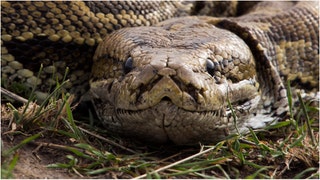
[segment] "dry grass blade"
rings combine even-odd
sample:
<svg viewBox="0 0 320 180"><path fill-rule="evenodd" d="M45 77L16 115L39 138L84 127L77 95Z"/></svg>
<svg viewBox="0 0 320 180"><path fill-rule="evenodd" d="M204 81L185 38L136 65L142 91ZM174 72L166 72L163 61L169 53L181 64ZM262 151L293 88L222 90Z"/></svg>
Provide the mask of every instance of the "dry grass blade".
<svg viewBox="0 0 320 180"><path fill-rule="evenodd" d="M223 142L218 143L216 146L214 146L209 148L196 154L190 156L181 160L177 161L173 163L158 169L147 174L147 173L140 176L133 178L135 179L139 179L146 178L148 174L154 174L159 173L159 172L170 168L187 161L199 156L200 156L213 150Z"/></svg>
<svg viewBox="0 0 320 180"><path fill-rule="evenodd" d="M137 154L137 152L129 148L123 146L113 141L99 135L89 131L81 127L78 127L80 130L95 137L104 141L110 144L120 148L134 154Z"/></svg>

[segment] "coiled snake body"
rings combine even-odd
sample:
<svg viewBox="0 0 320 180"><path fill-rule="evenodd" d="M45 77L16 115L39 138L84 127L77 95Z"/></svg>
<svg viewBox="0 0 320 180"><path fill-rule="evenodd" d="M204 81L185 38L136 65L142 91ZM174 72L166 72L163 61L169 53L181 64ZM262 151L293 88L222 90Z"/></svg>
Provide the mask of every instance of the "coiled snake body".
<svg viewBox="0 0 320 180"><path fill-rule="evenodd" d="M89 60L95 48L88 48L100 43L94 55L90 81L90 90L97 114L110 131L147 140L153 142L161 142L171 141L177 144L190 144L200 142L217 142L231 133L247 131L249 127L256 128L262 127L274 120L282 119L288 113L288 103L285 83L290 80L292 86L306 97L312 97L319 92L319 48L318 41L319 19L317 2L264 2L252 4L247 12L238 7L245 7L238 2L237 10L243 10L243 15L236 17L222 17L194 16L170 18L189 11L190 4L177 2L161 2L157 7L166 9L160 13L151 11L151 15L146 16L147 10L155 5L140 6L125 2L113 5L110 12L103 8L112 6L105 2L101 4L85 2L54 3L56 8L61 9L59 18L48 15L43 19L34 17L48 11L48 3L29 2L30 6L17 2L15 7L2 13L2 17L3 68L2 76L12 82L15 77L27 83L39 83L40 89L48 87L49 77L55 75L62 76L61 70L67 66L71 67L71 93L83 88L73 88L78 84L86 86L88 69L92 67ZM37 67L42 63L46 65L41 81L33 78ZM110 34L111 31L127 25L132 26L157 24L151 27L124 28ZM149 7L137 10L145 16L134 15L133 9L137 7ZM32 13L23 18L23 13L21 4ZM2 2L2 9L12 7L14 3ZM159 18L151 19L158 16L171 19L158 23ZM21 26L17 26L18 21L22 19ZM232 8L234 4L230 3L228 7ZM20 12L13 15L11 11ZM101 38L109 33L104 40ZM114 17L113 21L108 17Z"/></svg>

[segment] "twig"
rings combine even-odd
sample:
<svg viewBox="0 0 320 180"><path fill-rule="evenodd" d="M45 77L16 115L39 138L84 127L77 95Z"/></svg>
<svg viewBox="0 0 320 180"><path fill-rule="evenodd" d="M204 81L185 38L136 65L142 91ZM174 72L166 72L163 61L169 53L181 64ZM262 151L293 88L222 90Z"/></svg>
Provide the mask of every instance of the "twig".
<svg viewBox="0 0 320 180"><path fill-rule="evenodd" d="M27 103L28 101L28 100L8 90L4 88L0 87L1 93L9 97L13 98L13 99L22 103Z"/></svg>
<svg viewBox="0 0 320 180"><path fill-rule="evenodd" d="M157 162L159 163L164 162L168 160L173 158L182 154L183 153L179 152L175 154L165 158L158 161Z"/></svg>
<svg viewBox="0 0 320 180"><path fill-rule="evenodd" d="M76 168L72 167L72 169L76 174L82 178L84 177L81 173L76 170Z"/></svg>
<svg viewBox="0 0 320 180"><path fill-rule="evenodd" d="M32 149L32 153L40 162L41 160L41 159L38 155L37 153L39 150L43 145L44 144L40 143L39 144L33 151ZM35 142L33 143L37 144L39 143Z"/></svg>
<svg viewBox="0 0 320 180"><path fill-rule="evenodd" d="M189 160L201 155L206 153L216 148L216 146L214 146L210 148L206 150L205 150L193 155L188 157L181 160L168 165L158 169L149 173L150 174L158 173L159 172L167 169L182 163ZM141 179L146 177L147 176L147 172L146 174L144 174L140 176L133 178L134 179Z"/></svg>
<svg viewBox="0 0 320 180"><path fill-rule="evenodd" d="M286 170L290 170L290 166L289 168L291 161L292 163L293 157L290 157L289 162L285 162L286 166L279 172L278 177L282 177L280 176L285 173Z"/></svg>
<svg viewBox="0 0 320 180"><path fill-rule="evenodd" d="M84 132L93 136L106 142L110 144L118 147L129 152L134 153L132 154L137 154L137 152L133 150L123 146L113 141L99 135L89 131L81 127L77 127Z"/></svg>
<svg viewBox="0 0 320 180"><path fill-rule="evenodd" d="M70 152L72 148L73 149L81 152L83 152L85 153L85 151L79 148L68 146L51 143L41 142L32 142L34 141L30 142L30 143L38 146L33 152L33 153L37 151L42 147L46 147L58 150L62 150L65 151Z"/></svg>

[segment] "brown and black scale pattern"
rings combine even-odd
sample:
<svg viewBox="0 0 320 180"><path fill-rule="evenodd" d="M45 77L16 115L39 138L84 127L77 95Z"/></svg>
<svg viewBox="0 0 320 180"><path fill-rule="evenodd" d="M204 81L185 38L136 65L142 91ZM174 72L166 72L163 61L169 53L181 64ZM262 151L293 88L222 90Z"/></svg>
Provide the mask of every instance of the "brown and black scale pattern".
<svg viewBox="0 0 320 180"><path fill-rule="evenodd" d="M170 2L152 1L154 2L132 1L70 1L66 2L62 1L1 1L1 32L2 74L3 84L8 87L13 82L19 82L31 88L36 84L38 88L37 94L41 100L47 95L49 88L55 85L57 78L60 82L63 78L67 66L69 70L67 78L71 80L63 87L72 93L79 94L83 94L88 88L88 81L92 63L92 58L96 47L105 35L123 27L140 26L148 26L159 22L169 18L186 14L189 10L189 6L176 2ZM40 79L36 78L41 64L44 66Z"/></svg>

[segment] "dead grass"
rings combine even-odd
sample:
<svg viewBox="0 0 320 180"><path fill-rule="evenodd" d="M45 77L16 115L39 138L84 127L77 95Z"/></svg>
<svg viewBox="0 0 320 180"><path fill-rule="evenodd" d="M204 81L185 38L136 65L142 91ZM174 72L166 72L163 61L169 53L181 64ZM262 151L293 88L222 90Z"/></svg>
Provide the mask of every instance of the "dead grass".
<svg viewBox="0 0 320 180"><path fill-rule="evenodd" d="M2 138L1 169L1 178L137 178L265 178L319 178L319 136L318 119L302 116L298 119L291 117L277 124L261 130L255 130L244 136L235 135L229 139L216 144L209 144L190 147L170 145L155 146L142 144L131 139L123 139L109 134L97 124L89 125L88 122L76 121L73 116L71 104L72 100L71 96L64 95L59 99L52 98L42 105L38 105L30 101L25 105L17 109L12 105L1 102L1 134ZM305 106L306 113L315 113L319 108Z"/></svg>

